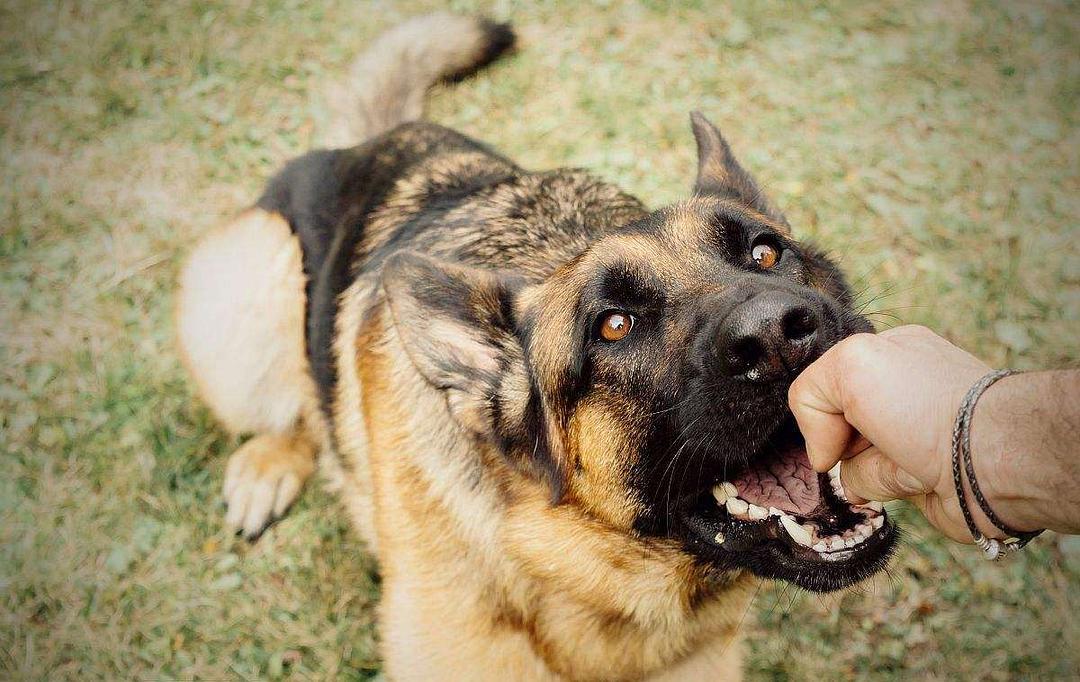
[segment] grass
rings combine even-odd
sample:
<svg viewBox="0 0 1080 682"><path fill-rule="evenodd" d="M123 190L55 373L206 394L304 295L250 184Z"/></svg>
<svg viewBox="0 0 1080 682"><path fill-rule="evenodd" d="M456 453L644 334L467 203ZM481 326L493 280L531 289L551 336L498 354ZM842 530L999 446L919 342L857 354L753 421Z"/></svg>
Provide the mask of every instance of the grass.
<svg viewBox="0 0 1080 682"><path fill-rule="evenodd" d="M22 679L378 677L373 608L379 593L377 573L331 496L313 485L287 519L252 546L223 533L218 493L225 456L234 446L195 399L173 350L169 299L179 259L197 236L251 201L274 169L317 142L326 120L321 91L378 30L437 3L273 2L50 2L6 0L0 6L0 472L0 677ZM520 53L477 78L434 94L430 117L490 142L528 167L587 166L657 206L687 194L694 164L686 112L699 107L719 123L797 228L838 255L880 327L908 321L929 324L994 364L1030 368L1080 363L1080 216L1078 8L1075 3L1033 2L724 3L506 2L454 2L453 8L513 19L524 37ZM747 618L749 679L909 678L1044 679L1080 676L1080 559L1074 540L1047 537L1009 565L987 565L973 550L944 542L911 511L901 508L909 539L888 575L846 595L820 598L777 586L764 588Z"/></svg>

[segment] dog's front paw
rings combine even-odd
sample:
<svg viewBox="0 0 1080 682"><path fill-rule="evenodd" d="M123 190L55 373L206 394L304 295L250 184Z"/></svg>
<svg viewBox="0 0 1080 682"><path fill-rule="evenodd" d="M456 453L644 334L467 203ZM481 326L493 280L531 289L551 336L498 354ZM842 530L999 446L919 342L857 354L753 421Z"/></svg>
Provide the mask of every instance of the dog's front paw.
<svg viewBox="0 0 1080 682"><path fill-rule="evenodd" d="M230 456L226 471L223 492L227 506L226 525L249 540L255 540L268 525L282 516L298 495L304 483L314 471L315 450L306 440L294 436L260 435L250 440Z"/></svg>

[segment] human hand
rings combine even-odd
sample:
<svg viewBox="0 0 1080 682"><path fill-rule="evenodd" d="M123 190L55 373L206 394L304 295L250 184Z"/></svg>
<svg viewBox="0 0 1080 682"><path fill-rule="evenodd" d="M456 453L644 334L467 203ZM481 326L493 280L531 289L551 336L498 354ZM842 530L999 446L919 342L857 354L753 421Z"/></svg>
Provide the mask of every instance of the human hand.
<svg viewBox="0 0 1080 682"><path fill-rule="evenodd" d="M825 472L842 459L841 482L851 501L907 499L917 506L933 525L956 541L972 541L957 500L951 469L951 439L955 415L968 389L992 368L923 327L903 326L877 334L855 334L829 350L797 378L789 390L789 403L806 440L808 457L816 470ZM981 530L992 537L1001 536L972 502L969 506ZM986 471L986 467L976 462L977 471Z"/></svg>

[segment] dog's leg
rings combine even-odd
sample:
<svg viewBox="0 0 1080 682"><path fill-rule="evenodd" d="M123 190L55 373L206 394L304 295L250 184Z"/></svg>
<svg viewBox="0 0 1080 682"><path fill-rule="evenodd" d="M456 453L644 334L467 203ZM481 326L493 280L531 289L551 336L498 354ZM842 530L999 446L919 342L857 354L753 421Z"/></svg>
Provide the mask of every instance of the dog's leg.
<svg viewBox="0 0 1080 682"><path fill-rule="evenodd" d="M314 469L315 455L324 441L325 431L306 357L304 341L305 285L300 244L282 215L253 208L200 240L183 269L177 301L177 329L182 355L204 401L230 432L257 434L230 457L224 486L228 524L253 539L288 507Z"/></svg>

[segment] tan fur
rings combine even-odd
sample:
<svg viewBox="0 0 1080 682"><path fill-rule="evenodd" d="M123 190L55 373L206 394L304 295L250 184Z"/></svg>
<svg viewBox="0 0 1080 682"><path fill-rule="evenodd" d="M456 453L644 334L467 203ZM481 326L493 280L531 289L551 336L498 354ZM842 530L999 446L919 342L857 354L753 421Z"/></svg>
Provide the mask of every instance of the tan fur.
<svg viewBox="0 0 1080 682"><path fill-rule="evenodd" d="M372 277L361 277L341 295L342 302L334 338L334 353L346 366L346 370L339 373L334 399L334 428L337 441L345 445L339 449L338 458L327 458L327 473L333 484L342 491L341 498L355 526L372 551L378 551L378 539L375 532L373 485L366 423L360 408L363 392L358 371L363 347L378 340L362 338L360 327L361 317L376 286Z"/></svg>
<svg viewBox="0 0 1080 682"><path fill-rule="evenodd" d="M299 243L282 216L251 208L223 227L210 233L197 244L182 270L176 308L177 333L182 356L202 398L232 433L260 433L231 456L224 485L224 496L229 506L226 524L252 537L287 509L313 471L316 451L326 437L304 353L304 281Z"/></svg>
<svg viewBox="0 0 1080 682"><path fill-rule="evenodd" d="M259 432L290 433L315 394L315 387L308 374L304 351L304 282L299 244L283 217L252 208L219 230L212 231L197 244L182 270L176 315L177 331L185 363L198 385L200 396L232 433Z"/></svg>
<svg viewBox="0 0 1080 682"><path fill-rule="evenodd" d="M588 401L576 410L570 424L570 442L574 444L571 456L579 465L581 473L571 479L570 495L587 510L618 528L629 529L641 510L639 502L627 496L624 483L635 460L635 434L625 428L627 419L617 409L618 399L612 399L606 405L597 401Z"/></svg>
<svg viewBox="0 0 1080 682"><path fill-rule="evenodd" d="M481 57L487 41L482 28L474 18L446 13L437 13L411 19L382 34L352 66L345 84L332 90L328 94L332 122L322 141L325 146L346 146L369 138L402 123L420 119L423 113L424 95L430 87L440 80L468 71Z"/></svg>

